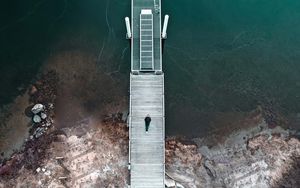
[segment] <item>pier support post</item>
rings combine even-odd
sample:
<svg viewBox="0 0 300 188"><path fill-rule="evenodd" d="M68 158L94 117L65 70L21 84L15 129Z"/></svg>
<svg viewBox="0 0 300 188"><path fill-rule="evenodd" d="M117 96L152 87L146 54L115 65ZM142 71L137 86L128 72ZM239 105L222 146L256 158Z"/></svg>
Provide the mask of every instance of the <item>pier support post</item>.
<svg viewBox="0 0 300 188"><path fill-rule="evenodd" d="M169 15L165 15L164 20L163 28L162 33L162 39L166 39L167 37L167 29L169 17Z"/></svg>
<svg viewBox="0 0 300 188"><path fill-rule="evenodd" d="M125 21L127 33L126 36L127 39L131 39L132 37L131 29L130 25L130 21L128 17L125 17Z"/></svg>

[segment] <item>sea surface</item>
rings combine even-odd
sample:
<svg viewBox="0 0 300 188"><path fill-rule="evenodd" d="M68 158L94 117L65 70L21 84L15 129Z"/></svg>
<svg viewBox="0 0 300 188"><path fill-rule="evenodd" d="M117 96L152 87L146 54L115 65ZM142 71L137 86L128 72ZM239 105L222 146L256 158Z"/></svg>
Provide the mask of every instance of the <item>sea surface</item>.
<svg viewBox="0 0 300 188"><path fill-rule="evenodd" d="M202 136L208 133L219 114L248 112L254 109L259 105L271 106L285 115L299 116L300 106L300 1L293 0L162 0L162 13L170 15L168 31L168 39L164 42L163 67L165 73L166 113L166 134L173 135ZM129 43L125 38L125 31L124 16L130 16L130 0L7 0L0 2L0 102L1 107L11 103L19 94L24 92L48 59L61 51L81 47L97 55L97 62L100 68L111 71L119 67L120 74L129 76L130 62Z"/></svg>

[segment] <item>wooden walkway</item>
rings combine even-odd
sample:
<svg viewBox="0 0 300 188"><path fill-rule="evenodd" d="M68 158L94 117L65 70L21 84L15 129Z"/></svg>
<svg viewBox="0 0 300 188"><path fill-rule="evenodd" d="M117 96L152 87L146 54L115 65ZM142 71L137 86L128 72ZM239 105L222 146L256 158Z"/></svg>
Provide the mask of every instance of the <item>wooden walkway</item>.
<svg viewBox="0 0 300 188"><path fill-rule="evenodd" d="M130 79L131 83L130 90L130 116L129 121L130 131L130 149L131 181L131 187L137 188L144 187L163 188L164 186L164 132L164 75L131 75ZM148 133L146 134L144 118L148 113L151 117L151 121Z"/></svg>
<svg viewBox="0 0 300 188"><path fill-rule="evenodd" d="M160 0L132 0L132 10L131 21L132 25L131 54L130 94L130 104L128 124L129 126L129 156L130 178L130 188L164 188L165 170L165 128L164 95L164 75L162 71L161 46L161 25ZM151 121L148 133L145 130L145 118L148 113L151 117Z"/></svg>

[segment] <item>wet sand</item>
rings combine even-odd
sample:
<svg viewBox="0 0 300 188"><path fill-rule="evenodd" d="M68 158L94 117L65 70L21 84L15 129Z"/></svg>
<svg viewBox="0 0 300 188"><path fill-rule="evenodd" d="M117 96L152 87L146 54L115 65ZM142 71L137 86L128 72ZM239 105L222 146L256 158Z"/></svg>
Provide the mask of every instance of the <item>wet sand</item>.
<svg viewBox="0 0 300 188"><path fill-rule="evenodd" d="M31 118L27 117L25 114L25 110L29 105L29 97L27 93L24 93L24 94L17 97L12 104L9 105L5 113L1 115L7 116L6 117L2 123L1 121L0 132L0 139L1 137L0 146L0 151L3 152L2 158L3 157L8 157L12 154L14 150L19 150L21 147L24 141L28 136L28 132L31 125Z"/></svg>
<svg viewBox="0 0 300 188"><path fill-rule="evenodd" d="M56 109L56 114L57 126L60 127L72 126L73 122L89 117L101 118L104 114L108 114L115 110L113 108L123 108L122 111L127 110L127 95L126 88L127 84L119 78L106 73L97 66L96 60L96 56L87 52L76 51L66 51L50 58L47 63L46 70L55 70L58 74L59 79Z"/></svg>

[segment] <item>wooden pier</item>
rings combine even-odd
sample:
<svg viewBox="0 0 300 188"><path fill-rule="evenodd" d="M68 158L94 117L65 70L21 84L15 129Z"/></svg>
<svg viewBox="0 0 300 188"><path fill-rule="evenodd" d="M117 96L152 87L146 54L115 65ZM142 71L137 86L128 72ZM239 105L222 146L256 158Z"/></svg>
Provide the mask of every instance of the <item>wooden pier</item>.
<svg viewBox="0 0 300 188"><path fill-rule="evenodd" d="M164 97L164 75L162 71L161 28L161 0L132 0L131 29L132 29L131 46L131 63L130 86L130 105L128 122L129 130L129 159L130 181L129 187L134 188L164 188L165 170L165 120ZM150 128L148 132L145 131L145 117L149 114L151 118Z"/></svg>

